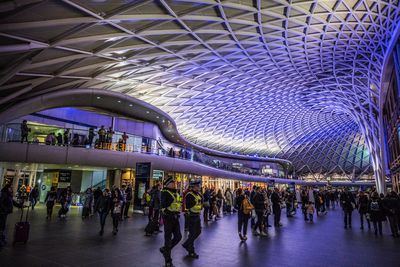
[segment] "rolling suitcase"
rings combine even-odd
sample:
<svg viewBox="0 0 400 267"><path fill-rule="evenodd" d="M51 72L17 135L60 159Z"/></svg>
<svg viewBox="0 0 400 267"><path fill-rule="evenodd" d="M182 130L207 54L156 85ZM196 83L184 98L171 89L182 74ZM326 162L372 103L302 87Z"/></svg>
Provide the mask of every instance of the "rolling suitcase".
<svg viewBox="0 0 400 267"><path fill-rule="evenodd" d="M146 236L150 236L156 232L160 231L159 230L159 225L158 221L151 220L146 226L145 229Z"/></svg>
<svg viewBox="0 0 400 267"><path fill-rule="evenodd" d="M21 214L20 221L15 224L14 236L13 245L14 245L18 242L22 242L25 244L26 244L29 238L30 224L28 221L28 219L29 205L26 213L25 222L21 221L23 220L23 214L24 212L22 207L21 212Z"/></svg>
<svg viewBox="0 0 400 267"><path fill-rule="evenodd" d="M82 218L86 218L89 217L90 213L89 207L83 207L82 214Z"/></svg>

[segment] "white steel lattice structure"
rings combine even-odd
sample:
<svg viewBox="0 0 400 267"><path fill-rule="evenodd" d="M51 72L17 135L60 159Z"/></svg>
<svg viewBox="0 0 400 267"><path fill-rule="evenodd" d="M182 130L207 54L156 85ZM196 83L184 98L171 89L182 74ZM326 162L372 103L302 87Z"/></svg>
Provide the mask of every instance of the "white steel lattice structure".
<svg viewBox="0 0 400 267"><path fill-rule="evenodd" d="M122 92L148 102L164 110L175 119L180 133L194 143L220 151L273 156L292 160L298 172L329 172L366 173L374 169L376 173L382 170L379 124L379 98L383 59L399 19L399 1L343 0L332 1L236 0L173 1L85 0L45 1L31 0L17 7L2 4L0 27L0 66L2 70L0 81L0 92L4 103L56 90L67 90L73 88L97 88Z"/></svg>

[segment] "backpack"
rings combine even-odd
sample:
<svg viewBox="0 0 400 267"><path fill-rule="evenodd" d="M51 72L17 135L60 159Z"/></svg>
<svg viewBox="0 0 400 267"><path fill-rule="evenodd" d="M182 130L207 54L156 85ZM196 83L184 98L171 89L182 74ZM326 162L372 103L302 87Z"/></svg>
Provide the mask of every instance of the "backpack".
<svg viewBox="0 0 400 267"><path fill-rule="evenodd" d="M152 199L151 195L149 193L145 192L145 197L144 198L147 204L151 204L150 203Z"/></svg>
<svg viewBox="0 0 400 267"><path fill-rule="evenodd" d="M372 201L370 205L370 206L371 211L377 211L381 210L379 208L379 203L376 201Z"/></svg>
<svg viewBox="0 0 400 267"><path fill-rule="evenodd" d="M242 204L243 212L244 214L249 215L250 215L252 211L254 208L254 207L251 203L249 199L246 196L243 200Z"/></svg>

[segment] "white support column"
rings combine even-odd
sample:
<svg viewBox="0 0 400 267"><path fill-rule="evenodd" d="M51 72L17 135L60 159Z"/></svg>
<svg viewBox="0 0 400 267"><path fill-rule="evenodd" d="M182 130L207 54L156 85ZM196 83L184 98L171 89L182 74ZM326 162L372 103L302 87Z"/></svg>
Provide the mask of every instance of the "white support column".
<svg viewBox="0 0 400 267"><path fill-rule="evenodd" d="M118 189L121 185L121 170L115 170L114 181L114 186L118 187Z"/></svg>

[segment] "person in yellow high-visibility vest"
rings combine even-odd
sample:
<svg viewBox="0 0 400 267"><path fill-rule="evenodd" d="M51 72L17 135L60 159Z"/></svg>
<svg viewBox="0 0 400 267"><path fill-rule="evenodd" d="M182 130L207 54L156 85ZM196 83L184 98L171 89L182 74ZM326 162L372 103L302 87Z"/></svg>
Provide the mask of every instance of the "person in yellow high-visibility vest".
<svg viewBox="0 0 400 267"><path fill-rule="evenodd" d="M182 199L176 188L175 180L171 177L168 177L164 182L164 188L161 192L161 207L164 224L164 237L165 241L164 246L160 250L164 257L166 267L173 267L171 255L171 250L179 243L182 238L180 227L179 218L182 206Z"/></svg>
<svg viewBox="0 0 400 267"><path fill-rule="evenodd" d="M201 211L203 207L203 198L201 194L201 190L200 181L191 181L190 184L191 190L186 194L185 203L186 210L188 215L188 219L189 235L186 241L182 245L188 252L188 256L192 258L198 259L199 255L195 251L194 245L194 241L198 238L201 233L201 221L200 217Z"/></svg>

